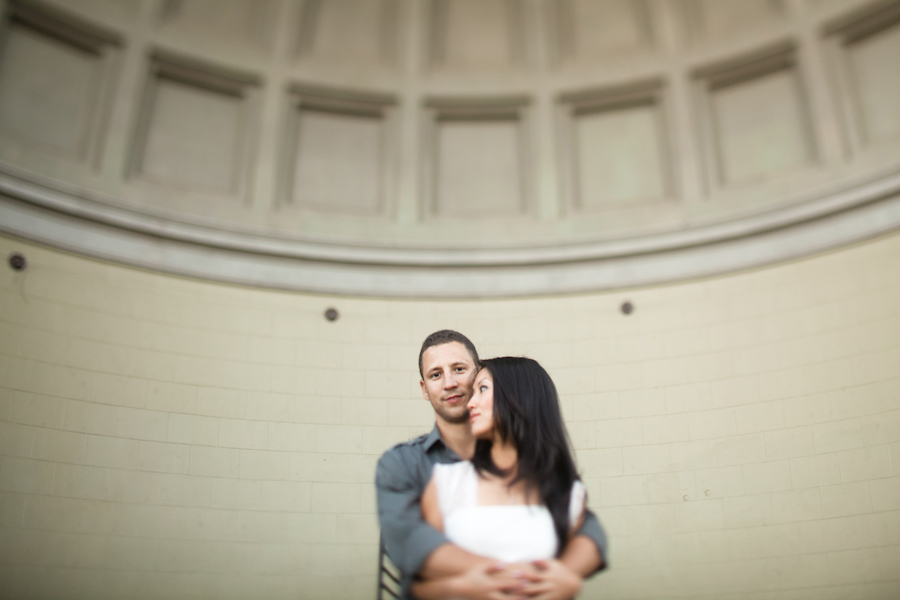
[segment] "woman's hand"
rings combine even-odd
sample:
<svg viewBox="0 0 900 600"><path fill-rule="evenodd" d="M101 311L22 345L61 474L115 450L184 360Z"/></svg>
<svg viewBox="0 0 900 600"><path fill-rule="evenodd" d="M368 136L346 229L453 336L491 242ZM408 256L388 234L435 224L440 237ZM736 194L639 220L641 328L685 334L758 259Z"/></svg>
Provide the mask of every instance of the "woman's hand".
<svg viewBox="0 0 900 600"><path fill-rule="evenodd" d="M520 593L532 600L569 600L573 598L581 591L582 583L582 578L561 562L555 559L532 561L533 569L523 572L525 578L530 582L520 589Z"/></svg>
<svg viewBox="0 0 900 600"><path fill-rule="evenodd" d="M500 563L482 563L460 575L417 582L412 585L411 591L414 596L423 600L443 600L463 598L470 600L522 600L526 597L520 591L528 584L530 575L537 572L531 564L519 565L507 565Z"/></svg>
<svg viewBox="0 0 900 600"><path fill-rule="evenodd" d="M522 570L511 566L499 563L492 565L477 567L463 575L460 583L459 598L465 598L471 600L519 600L523 595L519 592L528 582L523 577Z"/></svg>

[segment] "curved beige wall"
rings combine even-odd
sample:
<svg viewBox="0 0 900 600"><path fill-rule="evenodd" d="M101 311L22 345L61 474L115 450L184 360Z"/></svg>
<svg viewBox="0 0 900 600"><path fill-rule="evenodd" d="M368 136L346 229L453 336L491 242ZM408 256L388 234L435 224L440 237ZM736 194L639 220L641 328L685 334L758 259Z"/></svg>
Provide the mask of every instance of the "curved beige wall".
<svg viewBox="0 0 900 600"><path fill-rule="evenodd" d="M900 228L900 0L56 0L0 0L0 233L97 258L216 281L317 293L428 297L453 295L453 285L436 286L432 266L467 272L471 297L577 293L665 283L753 268L828 250Z"/></svg>
<svg viewBox="0 0 900 600"><path fill-rule="evenodd" d="M429 428L429 406L418 397L415 364L420 339L438 327L455 327L471 335L484 355L527 354L545 363L558 384L578 457L595 507L610 533L613 569L588 584L584 598L897 598L900 586L900 234L828 254L767 269L664 287L549 298L479 301L413 301L331 297L254 290L182 279L96 262L0 237L0 256L23 250L30 263L25 273L0 270L0 583L5 598L371 598L374 593L377 532L372 481L375 462L382 450ZM341 310L340 320L327 323L322 312L331 305ZM626 318L618 308L628 298L637 308Z"/></svg>

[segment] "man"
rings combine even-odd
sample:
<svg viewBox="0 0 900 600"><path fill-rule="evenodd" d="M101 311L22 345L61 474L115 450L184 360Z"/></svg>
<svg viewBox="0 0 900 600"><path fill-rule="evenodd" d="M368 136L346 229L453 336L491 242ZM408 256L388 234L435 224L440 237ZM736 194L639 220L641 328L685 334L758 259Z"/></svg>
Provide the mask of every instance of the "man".
<svg viewBox="0 0 900 600"><path fill-rule="evenodd" d="M462 575L460 595L470 599L508 600L526 595L541 600L563 600L573 597L580 591L582 579L605 567L606 538L596 517L588 510L584 523L559 560L546 561L528 573L512 573L497 566L497 561L472 554L450 543L444 535L422 521L420 499L435 463L451 463L472 458L475 448L475 440L470 431L467 404L472 392L472 382L479 363L477 352L470 340L458 332L443 329L427 337L420 350L419 365L423 397L431 403L435 413L436 424L431 433L398 445L385 453L379 461L376 476L379 516L382 534L388 554L403 574L403 594L410 599L408 589L413 576L442 577Z"/></svg>

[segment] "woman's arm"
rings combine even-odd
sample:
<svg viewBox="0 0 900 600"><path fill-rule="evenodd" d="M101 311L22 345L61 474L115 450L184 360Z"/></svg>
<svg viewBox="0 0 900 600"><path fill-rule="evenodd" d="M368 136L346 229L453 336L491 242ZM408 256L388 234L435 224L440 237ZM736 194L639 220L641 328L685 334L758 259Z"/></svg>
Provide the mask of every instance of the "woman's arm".
<svg viewBox="0 0 900 600"><path fill-rule="evenodd" d="M441 600L458 596L458 576L423 579L412 584L411 591L414 596L423 600ZM437 486L433 474L423 493L421 500L421 508L424 521L438 531L443 532L443 517L440 509L437 492Z"/></svg>
<svg viewBox="0 0 900 600"><path fill-rule="evenodd" d="M587 505L587 491L582 482L578 481L573 485L572 495L570 503L570 519L572 523L567 543L559 560L573 572L583 578L591 575L603 566L603 557L598 544L590 536L586 535L583 530L588 516ZM592 517L597 527L596 519Z"/></svg>
<svg viewBox="0 0 900 600"><path fill-rule="evenodd" d="M587 491L585 486L580 480L576 480L573 484L570 493L568 512L568 516L570 524L569 533L567 542L575 536L584 523L587 500Z"/></svg>
<svg viewBox="0 0 900 600"><path fill-rule="evenodd" d="M491 565L495 562L488 558L478 556L466 551L451 543L446 543L433 550L425 560L418 572L419 578L427 581L456 576L461 576L479 566ZM434 529L443 533L443 516L439 505L436 480L433 475L424 489L420 503L423 520Z"/></svg>
<svg viewBox="0 0 900 600"><path fill-rule="evenodd" d="M572 523L570 528L568 541L559 559L561 563L583 578L595 572L603 562L596 546L591 539L579 533L585 521L587 500L587 492L582 482L578 481L573 486L570 508L570 519Z"/></svg>
<svg viewBox="0 0 900 600"><path fill-rule="evenodd" d="M577 519L575 520L570 528L569 533L567 545L577 534L579 530L583 524L585 515L583 506L582 509Z"/></svg>
<svg viewBox="0 0 900 600"><path fill-rule="evenodd" d="M450 577L425 581L416 581L411 585L410 590L414 597L423 600L449 600L462 597L459 592L459 587L458 582L459 576Z"/></svg>
<svg viewBox="0 0 900 600"><path fill-rule="evenodd" d="M437 485L433 474L425 488L421 500L421 508L424 521L430 525L439 532L443 533L443 518L438 500Z"/></svg>
<svg viewBox="0 0 900 600"><path fill-rule="evenodd" d="M413 596L422 600L447 600L457 598L465 598L473 600L509 600L515 597L510 593L522 586L524 582L519 578L517 569L503 573L507 566L486 558L474 556L476 563L465 567L465 572L450 576L433 576L420 572L420 579L412 584L411 591ZM443 532L443 516L439 505L436 482L433 476L426 487L421 500L423 520L437 530ZM432 554L437 554L446 548L456 548L446 544Z"/></svg>

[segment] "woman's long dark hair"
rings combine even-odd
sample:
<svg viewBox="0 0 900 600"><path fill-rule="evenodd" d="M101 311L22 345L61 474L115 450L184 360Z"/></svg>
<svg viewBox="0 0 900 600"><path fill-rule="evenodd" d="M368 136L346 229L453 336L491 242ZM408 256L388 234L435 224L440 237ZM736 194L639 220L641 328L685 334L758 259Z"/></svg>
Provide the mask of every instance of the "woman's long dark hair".
<svg viewBox="0 0 900 600"><path fill-rule="evenodd" d="M561 553L566 543L571 525L568 514L572 485L579 478L570 449L569 440L562 418L556 387L547 372L534 360L522 357L500 357L482 361L482 366L491 373L493 380L493 413L494 427L500 439L515 446L518 454L518 468L511 485L520 481L525 481L527 493L537 490L543 504L550 511L559 543L557 556ZM508 474L496 466L491 457L492 441L478 439L472 463L479 474L486 472L501 476Z"/></svg>

